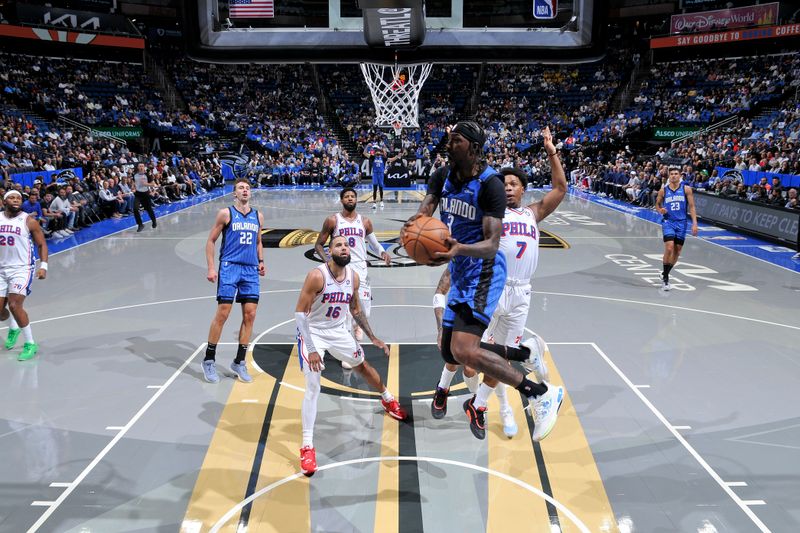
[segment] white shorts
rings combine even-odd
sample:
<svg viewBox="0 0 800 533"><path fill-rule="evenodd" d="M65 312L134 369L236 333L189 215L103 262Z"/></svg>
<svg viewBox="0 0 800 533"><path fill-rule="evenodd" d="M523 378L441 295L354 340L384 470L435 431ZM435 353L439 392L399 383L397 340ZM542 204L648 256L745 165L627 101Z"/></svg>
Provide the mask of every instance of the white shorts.
<svg viewBox="0 0 800 533"><path fill-rule="evenodd" d="M344 323L340 326L328 329L317 329L313 327L309 327L314 346L323 360L326 351L335 358L354 367L363 363L364 359L363 350ZM300 359L300 364L304 374L311 371L308 362L309 353L306 344L303 340L302 336L298 335L298 351Z"/></svg>
<svg viewBox="0 0 800 533"><path fill-rule="evenodd" d="M26 296L30 295L32 282L34 275L34 265L24 265L26 266L4 267L0 268L0 297L5 297L10 293Z"/></svg>
<svg viewBox="0 0 800 533"><path fill-rule="evenodd" d="M482 342L491 342L502 345L516 347L522 340L530 306L531 288L530 284L518 285L507 285L504 288L497 307L482 338Z"/></svg>

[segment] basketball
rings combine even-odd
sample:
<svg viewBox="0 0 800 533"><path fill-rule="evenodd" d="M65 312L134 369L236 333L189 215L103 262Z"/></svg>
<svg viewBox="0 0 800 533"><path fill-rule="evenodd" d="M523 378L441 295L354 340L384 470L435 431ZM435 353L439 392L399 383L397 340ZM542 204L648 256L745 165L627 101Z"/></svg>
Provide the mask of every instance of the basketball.
<svg viewBox="0 0 800 533"><path fill-rule="evenodd" d="M438 219L432 217L422 216L413 221L412 225L406 229L403 239L403 245L409 256L414 259L417 263L424 265L428 265L435 261L434 252L445 252L449 249L445 241L450 235L448 228L445 224Z"/></svg>

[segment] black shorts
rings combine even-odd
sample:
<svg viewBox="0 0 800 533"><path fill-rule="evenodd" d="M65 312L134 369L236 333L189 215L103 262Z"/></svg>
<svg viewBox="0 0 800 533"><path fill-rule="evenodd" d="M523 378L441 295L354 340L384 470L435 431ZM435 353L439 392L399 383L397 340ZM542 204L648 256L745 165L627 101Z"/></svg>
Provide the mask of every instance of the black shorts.
<svg viewBox="0 0 800 533"><path fill-rule="evenodd" d="M481 338L488 326L473 316L471 308L466 304L460 303L455 305L451 308L455 314L454 322L452 326L443 327L441 343L442 347L440 352L444 361L450 364L461 365L453 356L450 347L453 331L468 333Z"/></svg>
<svg viewBox="0 0 800 533"><path fill-rule="evenodd" d="M685 242L685 239L678 238L670 235L671 236L664 236L663 238L663 242L667 242L671 241L675 243L675 244L679 246L683 246Z"/></svg>

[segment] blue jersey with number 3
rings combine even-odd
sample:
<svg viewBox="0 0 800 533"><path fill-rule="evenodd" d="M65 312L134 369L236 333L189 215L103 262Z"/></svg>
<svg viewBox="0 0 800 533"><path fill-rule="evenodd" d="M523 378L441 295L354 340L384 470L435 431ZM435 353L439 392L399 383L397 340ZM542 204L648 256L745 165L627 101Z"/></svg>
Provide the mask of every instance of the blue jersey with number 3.
<svg viewBox="0 0 800 533"><path fill-rule="evenodd" d="M233 207L229 207L230 221L225 227L222 233L222 242L220 256L220 261L248 265L258 265L258 257L257 244L260 237L260 227L257 209L252 209L245 215Z"/></svg>
<svg viewBox="0 0 800 533"><path fill-rule="evenodd" d="M668 183L665 187L664 192L664 207L667 211L663 218L672 221L685 221L687 218L687 201L684 188L685 184L682 180L677 189L672 191Z"/></svg>

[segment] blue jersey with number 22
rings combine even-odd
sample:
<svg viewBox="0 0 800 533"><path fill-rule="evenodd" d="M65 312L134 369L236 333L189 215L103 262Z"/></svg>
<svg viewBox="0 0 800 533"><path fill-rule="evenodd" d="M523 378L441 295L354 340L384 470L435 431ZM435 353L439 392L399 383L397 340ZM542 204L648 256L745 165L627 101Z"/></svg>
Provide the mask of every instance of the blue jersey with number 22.
<svg viewBox="0 0 800 533"><path fill-rule="evenodd" d="M257 241L260 237L260 225L257 210L251 209L247 214L243 214L233 207L229 207L230 221L225 227L222 234L222 242L220 256L220 261L248 265L258 265Z"/></svg>

